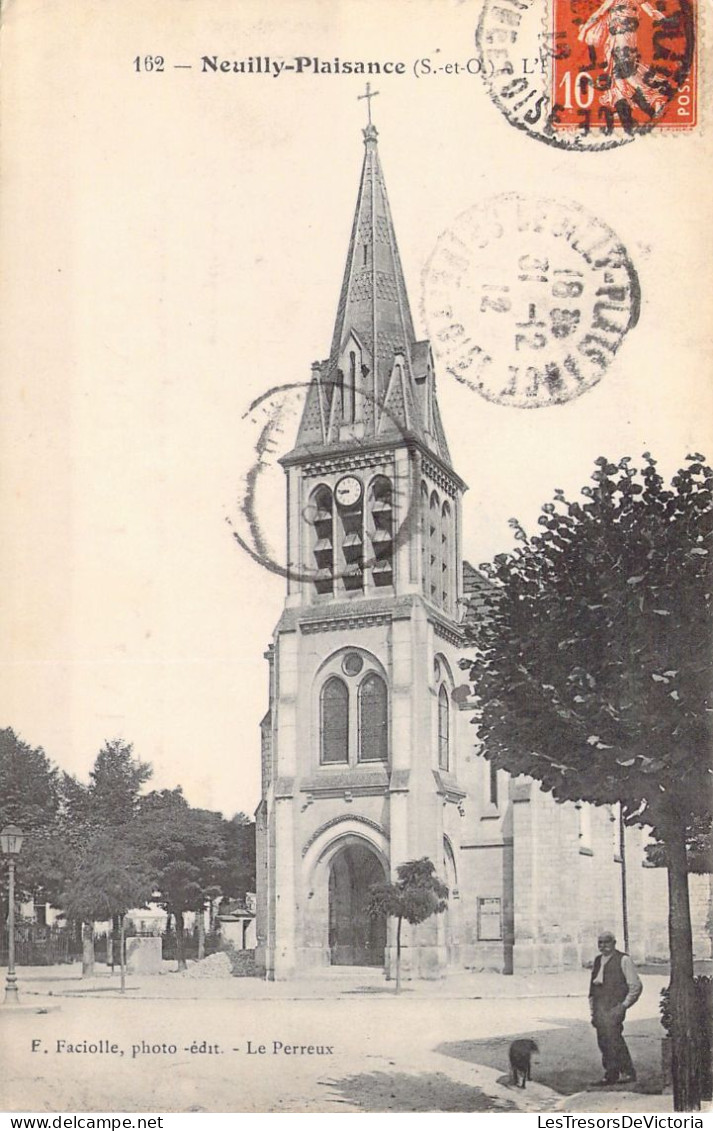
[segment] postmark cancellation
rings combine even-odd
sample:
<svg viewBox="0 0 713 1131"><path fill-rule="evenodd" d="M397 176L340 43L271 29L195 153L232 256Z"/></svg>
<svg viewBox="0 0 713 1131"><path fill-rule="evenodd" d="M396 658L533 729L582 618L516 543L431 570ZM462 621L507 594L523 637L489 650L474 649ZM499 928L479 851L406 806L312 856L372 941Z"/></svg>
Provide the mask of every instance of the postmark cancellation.
<svg viewBox="0 0 713 1131"><path fill-rule="evenodd" d="M507 193L466 210L440 237L423 274L422 313L443 370L478 394L497 403L524 409L564 403L592 387L602 378L640 314L640 292L637 274L625 247L610 226L575 203Z"/></svg>

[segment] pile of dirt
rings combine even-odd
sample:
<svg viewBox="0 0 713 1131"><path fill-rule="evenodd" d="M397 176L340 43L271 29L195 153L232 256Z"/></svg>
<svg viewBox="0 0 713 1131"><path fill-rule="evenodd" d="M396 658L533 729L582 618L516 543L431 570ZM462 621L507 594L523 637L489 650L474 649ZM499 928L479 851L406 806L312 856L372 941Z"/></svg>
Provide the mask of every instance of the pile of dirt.
<svg viewBox="0 0 713 1131"><path fill-rule="evenodd" d="M203 978L255 977L255 950L238 950L229 944L221 950L201 960L191 963L183 973L182 977Z"/></svg>
<svg viewBox="0 0 713 1131"><path fill-rule="evenodd" d="M195 978L232 978L232 966L230 957L225 952L217 952L199 961L190 964L186 970L182 972L182 977Z"/></svg>

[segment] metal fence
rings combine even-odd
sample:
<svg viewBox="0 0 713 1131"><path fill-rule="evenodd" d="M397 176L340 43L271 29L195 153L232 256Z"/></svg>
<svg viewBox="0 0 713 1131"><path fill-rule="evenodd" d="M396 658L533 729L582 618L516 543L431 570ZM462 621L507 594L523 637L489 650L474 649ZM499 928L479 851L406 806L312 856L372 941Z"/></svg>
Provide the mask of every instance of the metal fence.
<svg viewBox="0 0 713 1131"><path fill-rule="evenodd" d="M76 932L66 927L47 927L32 923L19 923L15 930L15 961L18 966L28 966L51 965L72 962L81 957L81 941ZM0 965L8 965L8 932L6 928L0 935Z"/></svg>
<svg viewBox="0 0 713 1131"><path fill-rule="evenodd" d="M193 960L197 959L199 939L197 930L184 930L184 958ZM170 960L177 960L177 942L175 932L169 931L162 934L162 958ZM205 932L205 956L216 952L220 948L221 938L219 932Z"/></svg>
<svg viewBox="0 0 713 1131"><path fill-rule="evenodd" d="M82 959L82 944L80 932L67 926L44 927L34 923L20 923L15 926L15 960L17 966L37 966L70 963ZM112 947L112 933L95 933L94 944L95 961L108 964L112 963L112 948L115 962L119 962L119 940L118 932ZM174 930L161 933L162 947L162 958L170 960L177 960L177 942ZM197 930L184 930L184 954L187 959L197 959L199 940ZM205 936L205 955L215 953L220 947L221 937L218 932L207 932ZM8 964L8 930L0 932L0 967ZM128 937L150 933L132 930Z"/></svg>

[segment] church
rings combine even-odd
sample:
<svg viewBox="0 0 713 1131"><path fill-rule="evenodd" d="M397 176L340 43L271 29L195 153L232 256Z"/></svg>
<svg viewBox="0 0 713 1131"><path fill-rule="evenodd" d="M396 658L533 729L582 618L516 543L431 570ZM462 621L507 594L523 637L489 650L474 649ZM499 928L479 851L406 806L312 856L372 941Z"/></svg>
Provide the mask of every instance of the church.
<svg viewBox="0 0 713 1131"><path fill-rule="evenodd" d="M556 803L530 780L496 771L479 750L468 688L458 663L467 653L467 624L479 616L488 581L463 559L462 498L466 484L452 463L437 397L433 350L415 332L378 150L378 136L369 114L357 200L329 356L313 364L295 446L280 460L287 479L287 541L290 570L284 607L269 648L269 709L262 723L262 797L257 812L257 966L272 980L316 973L329 966L371 966L393 971L395 925L364 913L370 885L395 878L398 864L428 856L449 888L448 910L413 928L404 924L403 968L407 977L439 978L452 968L520 973L580 966L594 955L598 930L612 928L636 959L666 959L666 873L646 866L643 832L623 828L615 809ZM701 882L691 896L699 957L708 957L705 927L710 905L710 879L691 877Z"/></svg>

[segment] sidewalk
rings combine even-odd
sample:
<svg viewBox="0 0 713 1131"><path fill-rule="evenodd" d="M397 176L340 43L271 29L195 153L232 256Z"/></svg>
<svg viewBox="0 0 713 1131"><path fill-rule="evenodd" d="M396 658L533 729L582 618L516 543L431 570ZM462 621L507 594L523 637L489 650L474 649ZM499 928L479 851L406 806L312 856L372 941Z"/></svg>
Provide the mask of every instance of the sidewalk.
<svg viewBox="0 0 713 1131"><path fill-rule="evenodd" d="M385 980L382 969L340 967L327 969L310 978L302 977L289 981L269 982L257 977L189 977L176 972L176 962L164 962L162 973L153 975L127 974L125 996L145 1000L189 999L274 1000L326 1000L362 995L393 997L395 983ZM486 972L458 972L436 981L415 980L402 982L401 996L405 998L474 999L497 999L585 997L588 989L588 975L585 969L551 974L506 975ZM119 969L112 974L108 967L97 966L93 978L81 978L81 964L47 967L22 967L18 969L18 982L21 996L120 996Z"/></svg>

